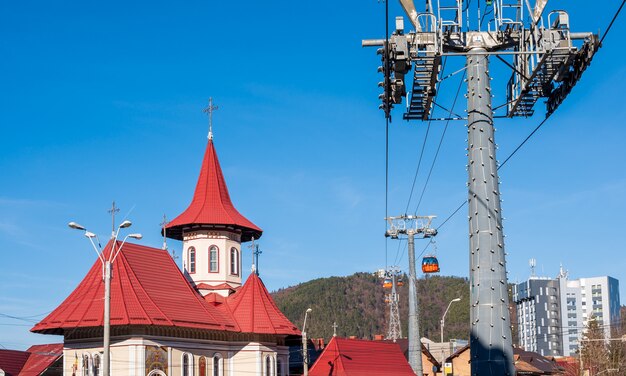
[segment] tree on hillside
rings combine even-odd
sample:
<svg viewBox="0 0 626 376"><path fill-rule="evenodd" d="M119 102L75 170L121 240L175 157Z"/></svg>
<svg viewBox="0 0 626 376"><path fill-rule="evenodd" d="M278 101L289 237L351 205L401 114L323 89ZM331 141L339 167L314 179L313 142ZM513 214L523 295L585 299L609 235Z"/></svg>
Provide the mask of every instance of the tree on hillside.
<svg viewBox="0 0 626 376"><path fill-rule="evenodd" d="M357 273L351 276L322 278L277 291L273 293L274 300L283 313L297 326L301 326L307 307L313 309L307 322L307 331L310 337L330 339L333 333L333 321L338 324L337 332L339 336L347 337L370 338L377 334L386 335L390 311L385 303L385 294L390 291L382 288L382 280L370 273ZM420 331L422 336L439 341L440 319L450 300L460 297L462 301L452 305L446 317L445 340L452 338L467 339L469 331L469 288L467 279L456 277L434 276L419 279L417 289L420 306ZM403 335L407 335L408 301L408 282L397 289L400 297L399 305ZM409 279L404 275L405 282Z"/></svg>
<svg viewBox="0 0 626 376"><path fill-rule="evenodd" d="M609 368L608 365L609 357L607 345L605 341L604 330L601 326L599 320L592 316L589 321L581 342L581 349L582 365L583 371L588 370L589 374L593 375L605 371Z"/></svg>

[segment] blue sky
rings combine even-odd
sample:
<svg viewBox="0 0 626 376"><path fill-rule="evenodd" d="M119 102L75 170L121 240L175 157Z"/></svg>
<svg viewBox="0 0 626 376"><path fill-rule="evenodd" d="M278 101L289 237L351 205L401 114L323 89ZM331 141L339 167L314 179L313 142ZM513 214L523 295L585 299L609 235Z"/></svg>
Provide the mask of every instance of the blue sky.
<svg viewBox="0 0 626 376"><path fill-rule="evenodd" d="M164 213L172 219L190 203L206 142L207 122L202 110L211 95L220 108L214 115L215 144L236 208L264 230L260 270L267 287L276 289L319 277L374 270L385 266L385 200L384 119L378 108L378 58L374 49L360 48L361 39L384 37L384 4L373 0L337 2L132 2L1 2L0 7L0 148L0 245L0 346L18 349L60 338L28 333L31 324L56 307L76 286L96 257L85 237L67 228L68 221L75 220L106 238L111 228L107 210L114 199L135 230L144 234L142 244L160 247L159 224ZM528 258L536 257L538 274L555 276L561 262L573 278L608 275L621 279L622 298L626 300L626 264L624 260L626 193L624 106L626 67L618 36L626 31L623 14L572 94L528 144L501 171L508 269L511 282L529 276ZM462 122L450 123L419 212L438 215L436 226L466 198L465 128ZM424 123L401 121L401 108L396 108L390 129L389 214L404 213L426 127ZM442 228L437 240L443 275L468 275L466 209L462 210ZM550 1L549 9L568 8L573 31L602 31L608 24L618 1L595 8L582 1ZM496 121L499 159L503 160L543 118L543 107L539 103L534 118ZM431 127L415 192L419 196L445 124L437 121ZM500 62L492 60L494 103L503 103L509 73ZM443 82L438 102L451 107L461 74ZM406 252L395 241L388 241L387 263L407 268ZM451 59L447 72L460 67L464 61ZM390 3L391 17L402 14L398 4ZM250 270L250 254L244 256L244 270ZM455 110L462 113L465 103L461 96ZM170 240L170 246L180 254L181 244Z"/></svg>

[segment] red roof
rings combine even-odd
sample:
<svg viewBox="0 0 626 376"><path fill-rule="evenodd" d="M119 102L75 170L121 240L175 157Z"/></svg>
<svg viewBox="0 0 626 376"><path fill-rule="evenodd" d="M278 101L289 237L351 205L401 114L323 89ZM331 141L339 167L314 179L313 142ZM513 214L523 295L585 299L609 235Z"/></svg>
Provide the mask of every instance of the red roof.
<svg viewBox="0 0 626 376"><path fill-rule="evenodd" d="M0 369L3 370L6 376L18 376L25 363L26 363L30 355L30 353L24 351L12 350L8 350L0 349Z"/></svg>
<svg viewBox="0 0 626 376"><path fill-rule="evenodd" d="M126 243L113 264L113 278L111 282L111 325L155 325L218 330L239 331L236 323L227 311L208 304L198 292L190 285L168 253L164 250ZM74 291L51 313L30 330L34 332L57 334L62 334L64 330L81 327L94 327L103 326L103 303L104 287L101 262L97 259L87 274ZM109 241L104 250L105 258L110 253L113 242Z"/></svg>
<svg viewBox="0 0 626 376"><path fill-rule="evenodd" d="M55 344L35 345L26 350L31 354L18 376L40 376L45 370L50 368L56 361L60 359L63 354L63 344L59 343Z"/></svg>
<svg viewBox="0 0 626 376"><path fill-rule="evenodd" d="M257 240L262 234L262 230L238 212L232 204L219 162L212 140L209 140L204 157L199 177L192 202L185 211L166 225L166 236L173 239L182 240L183 228L195 225L203 225L218 228L231 228L242 231L242 242L249 241L253 237Z"/></svg>
<svg viewBox="0 0 626 376"><path fill-rule="evenodd" d="M301 335L300 331L284 315L276 305L260 278L255 273L251 273L243 286L236 292L227 298L227 303L242 332L264 334Z"/></svg>
<svg viewBox="0 0 626 376"><path fill-rule="evenodd" d="M333 337L309 371L309 376L351 376L355 375L364 376L390 375L399 376L405 375L410 376L416 376L397 343Z"/></svg>

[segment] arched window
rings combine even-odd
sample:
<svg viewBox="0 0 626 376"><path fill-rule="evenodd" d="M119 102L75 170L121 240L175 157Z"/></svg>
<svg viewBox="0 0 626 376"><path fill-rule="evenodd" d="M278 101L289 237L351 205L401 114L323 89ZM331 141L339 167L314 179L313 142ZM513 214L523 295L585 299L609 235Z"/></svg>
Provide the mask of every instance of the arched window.
<svg viewBox="0 0 626 376"><path fill-rule="evenodd" d="M219 353L215 353L212 359L213 365L213 369L212 376L222 376L224 375L223 364L223 358L221 354Z"/></svg>
<svg viewBox="0 0 626 376"><path fill-rule="evenodd" d="M82 371L84 376L88 376L89 374L89 359L90 361L89 356L90 355L84 354L82 358Z"/></svg>
<svg viewBox="0 0 626 376"><path fill-rule="evenodd" d="M205 357L200 357L199 362L199 376L208 376L207 374L206 359Z"/></svg>
<svg viewBox="0 0 626 376"><path fill-rule="evenodd" d="M193 376L193 357L188 353L184 353L182 356L182 375L185 376Z"/></svg>
<svg viewBox="0 0 626 376"><path fill-rule="evenodd" d="M233 247L232 249L231 247L230 258L230 274L233 275L239 275L239 253L237 249Z"/></svg>
<svg viewBox="0 0 626 376"><path fill-rule="evenodd" d="M265 356L265 376L275 376L274 358L270 355Z"/></svg>
<svg viewBox="0 0 626 376"><path fill-rule="evenodd" d="M95 376L99 376L100 374L100 355L98 354L94 354L93 356L92 375Z"/></svg>
<svg viewBox="0 0 626 376"><path fill-rule="evenodd" d="M190 247L188 251L189 253L189 273L195 273L196 271L196 253L195 248L191 247Z"/></svg>
<svg viewBox="0 0 626 376"><path fill-rule="evenodd" d="M219 272L219 252L218 247L214 245L209 248L209 272Z"/></svg>

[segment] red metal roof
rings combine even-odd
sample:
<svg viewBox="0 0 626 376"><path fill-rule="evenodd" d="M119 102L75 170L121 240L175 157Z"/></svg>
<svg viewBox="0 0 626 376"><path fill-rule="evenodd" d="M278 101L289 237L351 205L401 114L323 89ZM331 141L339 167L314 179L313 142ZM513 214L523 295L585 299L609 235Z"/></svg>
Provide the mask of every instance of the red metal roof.
<svg viewBox="0 0 626 376"><path fill-rule="evenodd" d="M166 251L159 249L126 243L113 264L113 278L111 282L111 325L155 325L231 331L239 331L237 324L226 310L218 309L205 301L202 297L189 283ZM95 327L103 325L103 304L104 286L101 262L97 259L87 274L74 291L51 313L30 330L34 332L57 334L62 334L64 330L81 327ZM113 242L109 241L104 250L105 258L110 253Z"/></svg>
<svg viewBox="0 0 626 376"><path fill-rule="evenodd" d="M60 359L63 354L63 343L52 344L36 345L32 346L27 350L30 354L30 356L18 376L38 376L51 367L54 363ZM55 371L61 371L60 369Z"/></svg>
<svg viewBox="0 0 626 376"><path fill-rule="evenodd" d="M405 375L410 376L416 376L404 356L398 344L386 342L333 337L309 371L309 376L351 376L355 375L364 376L390 375L399 376Z"/></svg>
<svg viewBox="0 0 626 376"><path fill-rule="evenodd" d="M24 351L12 350L8 350L0 349L0 367L4 372L6 376L18 376L20 371L29 358L30 353Z"/></svg>
<svg viewBox="0 0 626 376"><path fill-rule="evenodd" d="M262 230L238 212L232 204L219 162L212 140L209 140L204 157L199 177L191 204L185 211L166 225L166 236L181 241L183 228L195 225L202 225L220 228L233 228L242 231L242 242L249 241L253 237L257 240L262 234Z"/></svg>
<svg viewBox="0 0 626 376"><path fill-rule="evenodd" d="M301 335L300 331L284 315L276 305L260 278L255 273L251 273L243 286L236 292L228 297L226 301L230 309L242 332L264 334Z"/></svg>

